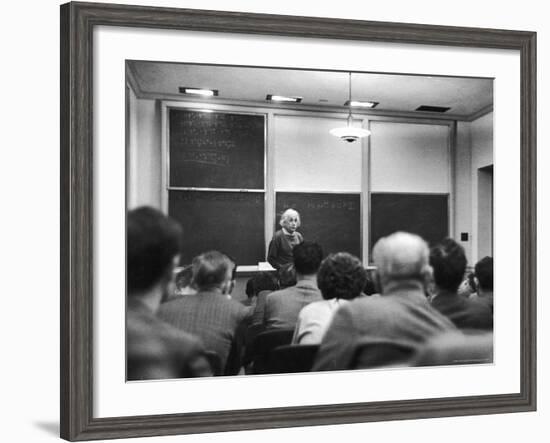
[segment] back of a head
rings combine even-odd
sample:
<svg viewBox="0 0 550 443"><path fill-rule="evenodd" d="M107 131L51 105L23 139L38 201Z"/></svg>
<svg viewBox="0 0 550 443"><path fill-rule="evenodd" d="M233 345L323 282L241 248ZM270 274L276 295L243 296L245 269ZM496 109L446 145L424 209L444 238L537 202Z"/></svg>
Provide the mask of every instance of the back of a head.
<svg viewBox="0 0 550 443"><path fill-rule="evenodd" d="M377 268L377 272L382 288L391 281L412 279L423 282L429 273L429 266L428 262L429 250L425 241L420 237L413 234L402 232L397 232L386 237L380 239L375 245L373 249L373 259Z"/></svg>
<svg viewBox="0 0 550 443"><path fill-rule="evenodd" d="M247 298L252 298L255 294L255 290L254 286L255 286L254 282L254 278L251 278L247 280L245 288L245 293L247 296Z"/></svg>
<svg viewBox="0 0 550 443"><path fill-rule="evenodd" d="M181 226L173 219L150 207L140 207L127 213L127 285L129 294L148 290L160 281L172 264L174 259L179 254L182 234Z"/></svg>
<svg viewBox="0 0 550 443"><path fill-rule="evenodd" d="M365 285L367 277L361 262L358 258L348 253L340 252L341 253L331 254L326 258L322 262L317 275L317 282L324 299L353 299L361 294Z"/></svg>
<svg viewBox="0 0 550 443"><path fill-rule="evenodd" d="M480 288L485 291L493 291L493 257L486 256L479 261L475 266L474 272L479 284Z"/></svg>
<svg viewBox="0 0 550 443"><path fill-rule="evenodd" d="M433 270L434 281L439 288L454 292L456 292L462 281L466 269L467 261L463 247L452 239L447 238L430 250L429 262Z"/></svg>
<svg viewBox="0 0 550 443"><path fill-rule="evenodd" d="M231 280L234 264L227 256L217 251L208 251L198 256L193 259L193 285L199 290L204 291L222 287L227 282Z"/></svg>
<svg viewBox="0 0 550 443"><path fill-rule="evenodd" d="M278 276L278 284L280 289L288 287L293 286L297 283L296 276L296 271L295 267L293 263L289 263L284 265L279 269L277 274Z"/></svg>
<svg viewBox="0 0 550 443"><path fill-rule="evenodd" d="M296 272L302 275L309 275L316 274L323 258L323 252L321 247L318 243L304 241L294 247L293 252L294 265L296 269Z"/></svg>
<svg viewBox="0 0 550 443"><path fill-rule="evenodd" d="M253 280L254 288L254 292L256 295L260 292L265 291L274 291L278 289L278 283L277 279L273 273L269 272L261 272L255 276Z"/></svg>
<svg viewBox="0 0 550 443"><path fill-rule="evenodd" d="M176 287L178 290L182 290L190 286L191 286L193 277L192 265L188 265L178 272L176 276Z"/></svg>

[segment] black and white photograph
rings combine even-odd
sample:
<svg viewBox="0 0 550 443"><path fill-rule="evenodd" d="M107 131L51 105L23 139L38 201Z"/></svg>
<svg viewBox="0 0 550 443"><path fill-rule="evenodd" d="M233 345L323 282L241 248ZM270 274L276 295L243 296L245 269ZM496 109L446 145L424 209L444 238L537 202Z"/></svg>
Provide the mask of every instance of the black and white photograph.
<svg viewBox="0 0 550 443"><path fill-rule="evenodd" d="M126 163L126 378L128 382L216 376L245 376L352 370L393 370L439 366L493 365L493 267L494 187L493 91L495 78L392 73L125 60Z"/></svg>

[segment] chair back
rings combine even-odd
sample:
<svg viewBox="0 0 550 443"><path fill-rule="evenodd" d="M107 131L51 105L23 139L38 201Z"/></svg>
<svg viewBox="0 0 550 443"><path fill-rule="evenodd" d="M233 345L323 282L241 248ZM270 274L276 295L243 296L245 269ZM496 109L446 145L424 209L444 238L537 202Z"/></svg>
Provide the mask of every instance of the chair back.
<svg viewBox="0 0 550 443"><path fill-rule="evenodd" d="M212 350L206 350L204 353L206 358L208 361L212 370L213 375L216 376L223 375L223 369L221 357L218 354L218 353Z"/></svg>
<svg viewBox="0 0 550 443"><path fill-rule="evenodd" d="M290 373L309 372L312 367L319 348L319 344L311 344L309 345L285 345L275 348L270 354L267 368L267 372L275 374L280 373Z"/></svg>
<svg viewBox="0 0 550 443"><path fill-rule="evenodd" d="M254 340L251 347L250 353L253 363L252 372L256 374L262 374L266 372L269 361L270 352L275 348L279 346L290 344L294 333L294 329L281 329L277 330L270 330L259 333Z"/></svg>
<svg viewBox="0 0 550 443"><path fill-rule="evenodd" d="M417 346L413 343L405 341L386 339L370 339L362 339L357 342L353 356L350 362L349 369L363 369L393 366L408 366L417 351Z"/></svg>

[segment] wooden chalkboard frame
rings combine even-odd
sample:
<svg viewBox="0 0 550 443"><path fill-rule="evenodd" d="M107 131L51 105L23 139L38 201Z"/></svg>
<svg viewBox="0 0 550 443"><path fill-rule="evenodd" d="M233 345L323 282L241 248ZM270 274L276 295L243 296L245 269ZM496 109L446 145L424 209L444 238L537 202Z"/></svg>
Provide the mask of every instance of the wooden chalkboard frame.
<svg viewBox="0 0 550 443"><path fill-rule="evenodd" d="M448 416L532 411L536 409L536 49L536 33L530 32L317 18L99 4L70 3L61 6L61 203L61 375L61 438L74 441L79 440L224 431ZM520 363L520 388L518 393L412 400L343 404L147 416L94 417L93 410L93 220L93 99L92 75L93 27L98 25L166 29L182 29L206 32L230 32L386 42L519 50L521 69L520 85L521 219Z"/></svg>

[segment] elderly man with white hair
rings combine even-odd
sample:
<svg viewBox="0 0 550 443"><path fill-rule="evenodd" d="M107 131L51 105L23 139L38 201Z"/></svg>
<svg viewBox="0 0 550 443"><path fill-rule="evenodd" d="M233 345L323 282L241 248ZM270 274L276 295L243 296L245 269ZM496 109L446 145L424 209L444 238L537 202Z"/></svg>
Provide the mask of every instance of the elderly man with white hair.
<svg viewBox="0 0 550 443"><path fill-rule="evenodd" d="M295 210L290 208L285 210L282 214L279 222L281 229L275 232L268 249L267 260L274 268L278 270L294 262L292 251L295 246L303 242L303 236L297 230L301 224L301 219L299 213Z"/></svg>
<svg viewBox="0 0 550 443"><path fill-rule="evenodd" d="M411 354L428 339L443 332L456 329L454 325L445 317L430 306L425 294L426 287L431 277L431 269L429 265L429 250L426 242L418 236L402 232L397 232L378 241L373 250L373 257L377 270L377 280L382 297L368 297L357 299L343 306L337 311L321 345L313 370L339 370L366 367L407 365L405 349L410 349ZM361 352L372 353L363 356Z"/></svg>

